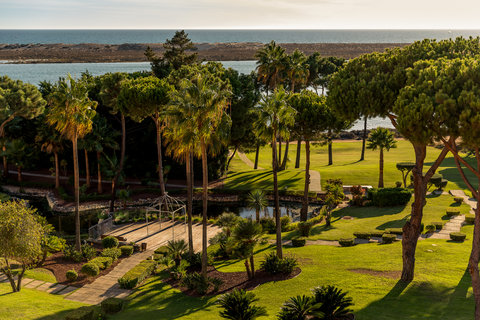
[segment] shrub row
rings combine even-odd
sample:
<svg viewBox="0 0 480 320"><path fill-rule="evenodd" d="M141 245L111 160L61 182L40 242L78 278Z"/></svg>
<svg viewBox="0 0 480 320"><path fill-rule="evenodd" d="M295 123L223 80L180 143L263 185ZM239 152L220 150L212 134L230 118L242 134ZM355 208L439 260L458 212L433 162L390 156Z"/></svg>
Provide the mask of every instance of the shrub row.
<svg viewBox="0 0 480 320"><path fill-rule="evenodd" d="M355 239L353 238L346 238L342 239L339 239L339 242L340 246L344 247L348 247L356 245L355 244Z"/></svg>
<svg viewBox="0 0 480 320"><path fill-rule="evenodd" d="M410 200L412 195L410 190L405 188L384 188L376 189L378 188L373 188L368 191L368 195L367 199L372 201L373 205L380 207L406 205Z"/></svg>
<svg viewBox="0 0 480 320"><path fill-rule="evenodd" d="M103 250L102 251L100 255L103 257L109 257L113 260L111 261L116 261L121 255L122 254L121 249L114 247L116 248L107 248Z"/></svg>
<svg viewBox="0 0 480 320"><path fill-rule="evenodd" d="M93 263L97 265L100 270L104 270L108 268L112 265L113 261L114 260L110 257L97 257L89 261L89 263Z"/></svg>
<svg viewBox="0 0 480 320"><path fill-rule="evenodd" d="M291 241L293 247L301 247L305 246L306 242L306 238L304 237L295 237L297 238L293 238Z"/></svg>
<svg viewBox="0 0 480 320"><path fill-rule="evenodd" d="M118 279L118 282L121 288L126 289L132 289L145 280L149 276L150 276L155 269L157 262L153 260L144 260L127 272L125 275Z"/></svg>
<svg viewBox="0 0 480 320"><path fill-rule="evenodd" d="M384 234L382 237L382 241L384 244L388 244L393 243L396 239L397 238L395 234Z"/></svg>

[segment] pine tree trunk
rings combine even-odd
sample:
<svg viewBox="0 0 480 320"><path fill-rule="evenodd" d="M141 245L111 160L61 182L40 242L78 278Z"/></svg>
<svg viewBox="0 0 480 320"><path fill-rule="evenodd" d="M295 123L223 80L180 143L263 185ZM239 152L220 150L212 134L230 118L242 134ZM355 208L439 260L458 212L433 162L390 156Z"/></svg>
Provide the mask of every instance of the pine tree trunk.
<svg viewBox="0 0 480 320"><path fill-rule="evenodd" d="M116 188L117 182L121 172L122 172L124 163L126 146L126 124L125 117L122 113L121 116L122 138L121 145L121 149L120 162L118 167L112 180L112 186L111 190L112 196L111 198L109 211L114 213L115 206L116 192Z"/></svg>
<svg viewBox="0 0 480 320"><path fill-rule="evenodd" d="M276 157L276 130L273 135L272 146L273 146L272 151L272 169L273 173L274 193L274 205L275 207L274 212L276 227L276 251L278 259L283 257L282 246L281 226L280 221L280 210L279 201L278 184L277 173L278 167L278 163Z"/></svg>
<svg viewBox="0 0 480 320"><path fill-rule="evenodd" d="M332 147L333 143L331 135L331 133L329 133L328 142L328 165L332 165L333 163L333 151Z"/></svg>
<svg viewBox="0 0 480 320"><path fill-rule="evenodd" d="M363 161L365 158L366 138L367 140L367 116L365 116L364 119L364 127L362 141L362 147L360 161Z"/></svg>
<svg viewBox="0 0 480 320"><path fill-rule="evenodd" d="M384 152L383 148L380 148L380 152L379 169L379 179L378 188L383 188L384 186L383 178L384 164Z"/></svg>
<svg viewBox="0 0 480 320"><path fill-rule="evenodd" d="M193 192L192 169L192 154L190 151L186 156L186 171L187 193L187 207L188 241L188 245L189 255L193 255L194 251L193 242L192 216L193 206Z"/></svg>
<svg viewBox="0 0 480 320"><path fill-rule="evenodd" d="M74 172L74 183L75 205L75 247L77 251L81 251L80 225L79 202L79 196L80 198L79 189L79 166L78 155L77 138L76 134L72 140L73 148Z"/></svg>
<svg viewBox="0 0 480 320"><path fill-rule="evenodd" d="M259 152L260 146L261 145L257 144L256 149L255 159L254 166L255 171L258 167Z"/></svg>
<svg viewBox="0 0 480 320"><path fill-rule="evenodd" d="M207 245L208 247L207 238L207 216L208 194L208 177L207 154L206 145L204 139L201 142L202 166L202 178L203 182L202 187L202 203L203 207L202 214L202 273L205 277L207 273L207 263L208 259L207 254Z"/></svg>
<svg viewBox="0 0 480 320"><path fill-rule="evenodd" d="M295 168L299 168L300 166L301 147L302 140L300 137L297 142L296 159L295 164Z"/></svg>
<svg viewBox="0 0 480 320"><path fill-rule="evenodd" d="M287 140L286 143L285 151L282 164L281 167L281 169L282 171L286 169L286 166L288 158L289 144L289 140Z"/></svg>
<svg viewBox="0 0 480 320"><path fill-rule="evenodd" d="M88 189L90 186L90 176L89 165L88 152L85 148L84 151L85 159L86 177L86 183Z"/></svg>
<svg viewBox="0 0 480 320"><path fill-rule="evenodd" d="M310 169L310 149L309 140L305 140L306 159L305 176L304 196L300 215L300 219L301 221L305 221L307 220L308 208L308 196L310 180L309 167Z"/></svg>
<svg viewBox="0 0 480 320"><path fill-rule="evenodd" d="M56 152L54 152L55 166L55 189L58 189L60 186L60 173L59 164L58 153Z"/></svg>
<svg viewBox="0 0 480 320"><path fill-rule="evenodd" d="M100 194L104 193L103 192L102 179L102 175L100 162L101 158L101 152L99 151L97 151L97 188L97 192Z"/></svg>
<svg viewBox="0 0 480 320"><path fill-rule="evenodd" d="M165 187L163 173L162 155L161 144L162 144L161 139L161 125L159 115L157 115L155 121L156 126L157 146L158 166L159 181L160 185L161 196L165 195Z"/></svg>

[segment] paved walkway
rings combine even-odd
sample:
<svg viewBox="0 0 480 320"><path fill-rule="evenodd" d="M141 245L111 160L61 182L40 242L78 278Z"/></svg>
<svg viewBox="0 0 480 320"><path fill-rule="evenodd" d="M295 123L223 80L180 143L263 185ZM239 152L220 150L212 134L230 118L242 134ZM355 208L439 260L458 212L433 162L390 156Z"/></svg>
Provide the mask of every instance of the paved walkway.
<svg viewBox="0 0 480 320"><path fill-rule="evenodd" d="M34 289L42 291L49 293L65 296L67 296L73 292L78 289L77 287L69 286L57 283L53 283L27 278L22 278L21 288L25 288ZM0 277L0 283L9 283L8 279L5 275L1 274ZM15 277L15 281L18 279Z"/></svg>
<svg viewBox="0 0 480 320"><path fill-rule="evenodd" d="M118 279L131 269L142 261L153 255L155 249L165 244L175 235L175 239L183 239L187 241L187 231L183 223L162 222L157 221L148 224L148 232L146 223L135 223L119 226L108 234L125 237L128 242L134 241L138 243L143 242L147 243L147 251L135 254L128 258L124 259L111 271L107 274L96 279L93 283L86 285L67 297L70 300L91 304L97 304L109 297L125 298L133 291L129 290L121 289L118 283ZM202 224L195 224L193 227L194 251L201 251ZM216 235L222 228L209 225L207 231L207 238L209 239Z"/></svg>

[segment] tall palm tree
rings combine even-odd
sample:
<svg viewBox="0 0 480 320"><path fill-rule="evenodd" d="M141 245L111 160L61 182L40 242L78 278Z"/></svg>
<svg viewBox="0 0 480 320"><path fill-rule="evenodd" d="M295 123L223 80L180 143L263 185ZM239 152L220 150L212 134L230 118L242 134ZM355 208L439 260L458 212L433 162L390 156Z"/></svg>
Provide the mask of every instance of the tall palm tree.
<svg viewBox="0 0 480 320"><path fill-rule="evenodd" d="M66 79L60 79L54 87L54 91L48 96L48 102L50 106L47 115L47 123L53 126L65 137L72 142L73 149L74 171L75 209L75 227L76 231L75 242L76 250L80 250L81 243L80 238L79 192L79 175L78 152L78 139L83 137L92 130L92 120L96 113L95 109L98 103L89 99L88 94L88 86L83 80L75 80L69 73Z"/></svg>
<svg viewBox="0 0 480 320"><path fill-rule="evenodd" d="M38 129L37 134L35 138L35 142L40 144L40 147L43 152L54 155L55 171L55 187L57 190L60 186L60 168L59 153L63 151L64 146L62 137L57 131L50 126L45 124L45 118L41 117L37 127Z"/></svg>
<svg viewBox="0 0 480 320"><path fill-rule="evenodd" d="M257 60L256 64L257 64L256 70L258 75L258 79L264 84L266 89L267 95L269 90L273 90L282 83L284 77L285 67L287 64L285 50L281 47L276 44L275 41L272 41L268 44L267 44L261 49L256 52L255 57Z"/></svg>
<svg viewBox="0 0 480 320"><path fill-rule="evenodd" d="M373 130L372 130L369 136L367 148L373 150L379 149L380 153L379 168L379 180L378 187L383 189L384 185L383 179L384 163L384 150L388 151L392 148L396 148L396 142L394 138L394 135L389 129L379 127Z"/></svg>
<svg viewBox="0 0 480 320"><path fill-rule="evenodd" d="M172 104L176 106L180 112L191 115L191 120L185 122L193 125L194 132L198 140L200 147L200 154L202 161L202 178L203 182L202 203L203 207L202 216L202 274L206 275L207 267L207 216L208 194L208 177L207 152L217 150L222 143L226 143L225 134L230 123L228 115L225 112L231 92L228 82L224 82L215 74L205 71L198 71L191 74L189 78L183 79L180 83L180 87L177 95Z"/></svg>
<svg viewBox="0 0 480 320"><path fill-rule="evenodd" d="M255 209L256 211L256 221L260 223L260 211L265 209L268 205L268 201L266 195L264 191L259 189L258 189L251 191L248 195L247 200L248 206Z"/></svg>
<svg viewBox="0 0 480 320"><path fill-rule="evenodd" d="M245 263L247 274L249 279L255 278L254 253L254 247L258 242L262 234L262 226L258 223L250 219L241 219L233 231L233 238L239 243L240 247L239 251L242 251L245 258Z"/></svg>
<svg viewBox="0 0 480 320"><path fill-rule="evenodd" d="M293 93L297 91L302 88L302 86L306 84L308 79L309 73L309 66L307 63L307 58L304 53L296 49L292 54L288 56L287 74L289 82L290 91Z"/></svg>
<svg viewBox="0 0 480 320"><path fill-rule="evenodd" d="M280 214L277 173L278 167L276 144L279 134L281 126L290 126L294 123L296 111L287 104L287 94L283 88L279 88L270 96L264 98L260 104L260 115L256 123L256 127L264 130L265 134L269 133L271 138L272 146L272 169L273 173L275 217L276 225L276 243L277 255L280 259L283 257L282 248Z"/></svg>

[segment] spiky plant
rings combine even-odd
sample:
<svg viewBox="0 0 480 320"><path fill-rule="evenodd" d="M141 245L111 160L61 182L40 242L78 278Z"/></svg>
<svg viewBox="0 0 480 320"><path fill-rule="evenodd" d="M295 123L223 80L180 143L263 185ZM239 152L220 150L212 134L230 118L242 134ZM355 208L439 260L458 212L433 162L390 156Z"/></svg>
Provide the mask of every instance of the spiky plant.
<svg viewBox="0 0 480 320"><path fill-rule="evenodd" d="M292 297L284 303L282 307L280 312L277 317L278 320L303 320L310 319L312 316L315 317L321 318L325 315L320 311L317 310L321 307L321 303L315 303L313 297L303 295L299 296Z"/></svg>
<svg viewBox="0 0 480 320"><path fill-rule="evenodd" d="M347 297L347 292L342 292L342 290L332 285L317 287L312 290L314 297L315 303L319 303L322 305L315 311L321 311L324 315L319 319L328 320L333 320L345 318L352 310L348 308L353 305L351 297Z"/></svg>
<svg viewBox="0 0 480 320"><path fill-rule="evenodd" d="M220 316L223 318L233 320L252 320L257 318L261 316L267 316L266 308L254 305L259 299L257 299L254 293L243 290L239 290L235 289L234 291L225 294L220 297L217 302L223 309L220 313Z"/></svg>

